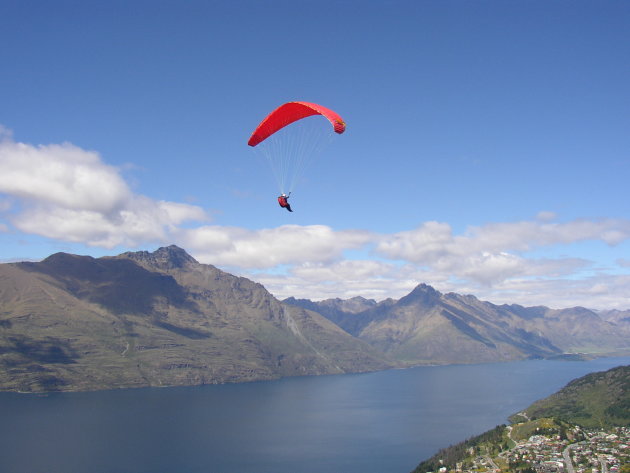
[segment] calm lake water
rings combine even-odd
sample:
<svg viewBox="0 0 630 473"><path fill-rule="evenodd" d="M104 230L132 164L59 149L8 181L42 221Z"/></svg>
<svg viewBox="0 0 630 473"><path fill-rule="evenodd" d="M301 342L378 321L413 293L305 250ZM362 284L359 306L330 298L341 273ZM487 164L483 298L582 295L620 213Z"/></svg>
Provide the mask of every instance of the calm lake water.
<svg viewBox="0 0 630 473"><path fill-rule="evenodd" d="M530 361L490 364L425 367L365 374L293 378L277 381L230 385L175 388L157 388L84 393L59 393L46 396L0 393L0 473L194 473L406 473L439 449L506 422L507 417L564 386L570 380L588 373L630 363L630 358L609 358L585 362L551 361Z"/></svg>

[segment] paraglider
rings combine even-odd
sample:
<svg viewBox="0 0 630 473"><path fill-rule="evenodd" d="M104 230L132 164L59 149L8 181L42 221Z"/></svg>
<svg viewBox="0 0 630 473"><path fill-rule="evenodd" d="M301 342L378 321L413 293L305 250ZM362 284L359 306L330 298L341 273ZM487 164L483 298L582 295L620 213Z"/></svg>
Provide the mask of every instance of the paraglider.
<svg viewBox="0 0 630 473"><path fill-rule="evenodd" d="M307 117L315 115L322 115L330 121L333 127L335 133L342 134L345 130L346 125L340 116L333 111L320 105L306 102L288 102L270 113L259 125L252 134L247 144L254 147L281 129L294 122Z"/></svg>
<svg viewBox="0 0 630 473"><path fill-rule="evenodd" d="M281 194L277 199L280 206L292 212L287 200L301 176L315 156L319 154L334 137L343 133L346 128L346 124L340 116L332 110L317 104L306 102L289 102L280 106L264 118L252 133L248 141L248 145L253 147L263 155L271 166Z"/></svg>
<svg viewBox="0 0 630 473"><path fill-rule="evenodd" d="M283 193L278 198L278 202L280 206L281 207L286 208L289 212L293 212L288 201L288 199L290 195L291 194L287 195Z"/></svg>

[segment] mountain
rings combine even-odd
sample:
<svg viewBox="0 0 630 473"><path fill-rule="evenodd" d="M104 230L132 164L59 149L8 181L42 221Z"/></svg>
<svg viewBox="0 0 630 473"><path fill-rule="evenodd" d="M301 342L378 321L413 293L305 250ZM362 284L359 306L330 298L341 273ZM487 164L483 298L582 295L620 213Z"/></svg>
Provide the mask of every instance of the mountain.
<svg viewBox="0 0 630 473"><path fill-rule="evenodd" d="M324 316L351 334L355 334L357 331L356 326L364 323L366 319L363 314L370 309L374 308L378 305L376 301L360 297L356 297L345 300L337 298L314 302L307 299L296 299L291 297L282 301L288 304L300 307L317 312Z"/></svg>
<svg viewBox="0 0 630 473"><path fill-rule="evenodd" d="M544 399L537 401L525 410L525 414L531 419L553 417L570 423L592 428L604 428L614 426L630 426L630 366L622 366L603 372L592 373L572 381L556 393Z"/></svg>
<svg viewBox="0 0 630 473"><path fill-rule="evenodd" d="M569 309L555 310L544 307L525 307L517 305L497 305L481 301L472 295L442 294L426 284L420 284L408 295L396 301L390 299L379 303L372 301L353 305L353 310L348 310L344 301L334 300L316 302L288 298L285 302L316 311L333 321L350 334L364 341L393 358L408 365L423 363L453 363L501 361L537 357L545 358L578 353L601 355L630 351L630 326L606 320L593 311L579 307Z"/></svg>
<svg viewBox="0 0 630 473"><path fill-rule="evenodd" d="M61 390L90 390L129 387L183 385L249 381L291 376L370 371L395 366L385 356L364 342L353 337L319 314L278 301L261 285L244 278L233 276L210 265L200 264L179 247L171 246L152 252L131 252L112 257L96 258L58 253L38 262L0 264L0 390L40 391Z"/></svg>
<svg viewBox="0 0 630 473"><path fill-rule="evenodd" d="M630 326L630 310L621 311L619 310L610 310L606 311L601 311L600 315L603 319L619 325L626 325Z"/></svg>
<svg viewBox="0 0 630 473"><path fill-rule="evenodd" d="M358 372L422 364L488 362L583 353L594 355L630 353L630 325L627 312L613 311L599 313L580 307L559 310L515 305L494 305L469 295L443 294L422 283L402 299L377 302L359 297L315 302L305 299L276 300L262 285L198 262L179 247L171 246L152 252L129 252L117 256L97 258L58 253L42 261L0 264L0 390L44 391L55 390L89 390L127 387L185 385L263 380L287 376Z"/></svg>

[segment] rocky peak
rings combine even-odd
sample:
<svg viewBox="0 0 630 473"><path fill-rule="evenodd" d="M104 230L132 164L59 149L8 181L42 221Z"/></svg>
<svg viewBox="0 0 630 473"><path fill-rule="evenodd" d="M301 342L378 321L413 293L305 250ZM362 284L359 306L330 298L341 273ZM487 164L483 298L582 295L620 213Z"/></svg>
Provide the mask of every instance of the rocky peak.
<svg viewBox="0 0 630 473"><path fill-rule="evenodd" d="M175 245L171 245L167 247L161 247L153 252L144 251L123 253L121 256L132 260L141 264L165 270L172 269L184 268L191 265L195 265L200 264L184 250Z"/></svg>
<svg viewBox="0 0 630 473"><path fill-rule="evenodd" d="M430 306L435 305L439 302L441 297L441 293L432 287L428 285L423 283L418 285L413 291L406 296L400 299L399 302L401 304L414 304L419 303Z"/></svg>

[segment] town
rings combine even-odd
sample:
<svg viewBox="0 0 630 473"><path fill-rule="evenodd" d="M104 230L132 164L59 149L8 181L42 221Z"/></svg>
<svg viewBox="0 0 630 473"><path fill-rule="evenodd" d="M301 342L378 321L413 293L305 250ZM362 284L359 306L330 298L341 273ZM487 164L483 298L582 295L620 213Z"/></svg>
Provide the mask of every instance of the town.
<svg viewBox="0 0 630 473"><path fill-rule="evenodd" d="M514 446L501 452L494 458L490 455L478 451L469 468L462 468L464 463L458 463L456 471L466 473L513 471L534 471L538 473L626 473L630 468L630 427L614 427L605 431L584 429L578 426L573 427L562 435L558 433L537 433L522 441L513 441L511 435L515 426L506 427L508 435ZM445 473L447 469L443 467L439 471Z"/></svg>

